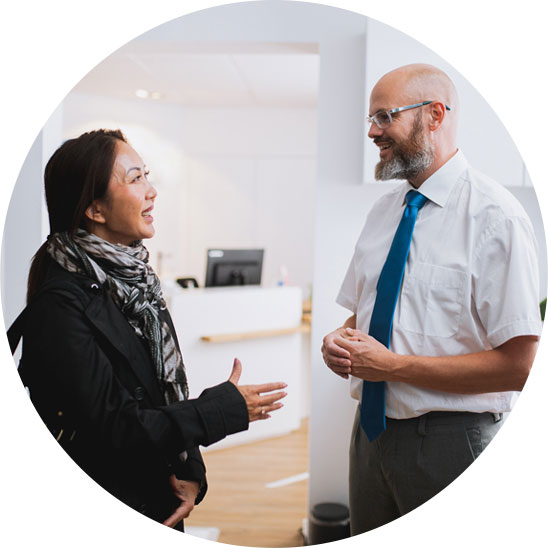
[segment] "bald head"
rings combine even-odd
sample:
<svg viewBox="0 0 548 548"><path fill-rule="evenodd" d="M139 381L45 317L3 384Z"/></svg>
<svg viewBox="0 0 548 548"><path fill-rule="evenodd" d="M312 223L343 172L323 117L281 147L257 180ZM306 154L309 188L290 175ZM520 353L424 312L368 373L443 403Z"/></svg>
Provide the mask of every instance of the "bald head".
<svg viewBox="0 0 548 548"><path fill-rule="evenodd" d="M381 174L407 178L410 182L420 184L457 152L457 132L459 107L456 89L450 78L438 68L428 64L411 64L393 70L382 77L372 90L370 100L370 116L382 111L388 111L429 101L430 103L411 110L403 110L392 115L394 123L381 129L372 122L368 135L381 148L390 145L391 152L381 153L381 162L377 165L379 178ZM410 169L414 161L427 152L429 160L421 164L422 168ZM399 161L406 169L400 169ZM407 154L414 149L413 155Z"/></svg>
<svg viewBox="0 0 548 548"><path fill-rule="evenodd" d="M388 73L380 79L376 86L388 86L399 90L403 96L407 97L411 102L417 102L423 100L439 100L449 105L453 110L457 110L458 104L458 98L455 86L447 74L436 67L426 64L411 64L396 69Z"/></svg>
<svg viewBox="0 0 548 548"><path fill-rule="evenodd" d="M390 108L412 104L428 100L443 102L451 108L451 115L444 121L445 129L450 130L455 137L458 118L459 103L456 89L452 81L446 73L434 66L426 64L411 64L400 67L389 72L378 81L371 94L371 103L375 98L386 103L383 108Z"/></svg>

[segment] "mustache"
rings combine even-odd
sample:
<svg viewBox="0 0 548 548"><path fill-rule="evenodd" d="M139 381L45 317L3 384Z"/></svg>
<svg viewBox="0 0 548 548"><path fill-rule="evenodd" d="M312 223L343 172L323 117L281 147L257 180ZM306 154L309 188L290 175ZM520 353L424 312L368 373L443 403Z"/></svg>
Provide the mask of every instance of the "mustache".
<svg viewBox="0 0 548 548"><path fill-rule="evenodd" d="M392 139L382 138L377 138L373 139L374 144L376 145L384 143L389 144L393 143L393 141Z"/></svg>

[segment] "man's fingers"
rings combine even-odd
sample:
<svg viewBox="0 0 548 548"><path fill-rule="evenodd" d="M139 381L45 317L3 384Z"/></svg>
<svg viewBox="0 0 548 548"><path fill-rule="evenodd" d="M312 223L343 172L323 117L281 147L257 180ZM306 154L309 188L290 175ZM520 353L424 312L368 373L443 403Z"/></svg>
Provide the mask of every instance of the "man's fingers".
<svg viewBox="0 0 548 548"><path fill-rule="evenodd" d="M348 351L346 357L350 357L350 351L354 350L355 349L355 345L357 341L353 340L345 339L341 338L337 338L336 341L338 346L342 347L343 348Z"/></svg>
<svg viewBox="0 0 548 548"><path fill-rule="evenodd" d="M344 348L336 342L343 340L342 337L336 337L330 342L323 344L322 352L329 355L341 357L346 358L350 356L349 352Z"/></svg>
<svg viewBox="0 0 548 548"><path fill-rule="evenodd" d="M334 365L330 366L330 368L333 372L338 373L346 373L346 374L350 373L351 369L351 367L350 365L346 366L347 365L343 366Z"/></svg>
<svg viewBox="0 0 548 548"><path fill-rule="evenodd" d="M344 367L348 368L350 367L352 363L350 359L340 358L328 356L326 362L326 363L330 368L335 367Z"/></svg>

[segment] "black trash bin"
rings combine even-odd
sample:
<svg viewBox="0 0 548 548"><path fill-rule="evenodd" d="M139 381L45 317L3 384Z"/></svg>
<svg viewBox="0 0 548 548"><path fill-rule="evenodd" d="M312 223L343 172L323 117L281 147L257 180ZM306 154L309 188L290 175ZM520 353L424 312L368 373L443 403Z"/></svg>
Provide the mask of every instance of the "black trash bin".
<svg viewBox="0 0 548 548"><path fill-rule="evenodd" d="M341 504L333 503L321 503L313 506L309 519L309 528L307 542L309 545L320 544L348 538L350 535L350 528L349 511L347 507Z"/></svg>

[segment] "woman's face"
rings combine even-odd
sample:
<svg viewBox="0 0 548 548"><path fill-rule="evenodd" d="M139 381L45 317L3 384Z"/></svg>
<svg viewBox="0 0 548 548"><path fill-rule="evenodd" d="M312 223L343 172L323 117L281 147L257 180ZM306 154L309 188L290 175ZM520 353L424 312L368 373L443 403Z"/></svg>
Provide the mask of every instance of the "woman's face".
<svg viewBox="0 0 548 548"><path fill-rule="evenodd" d="M147 179L148 173L142 159L132 147L122 141L118 141L116 147L116 155L112 173L105 198L96 200L86 209L86 214L90 221L88 230L103 239L111 243L129 245L136 240L151 238L155 232L152 213L157 192Z"/></svg>

